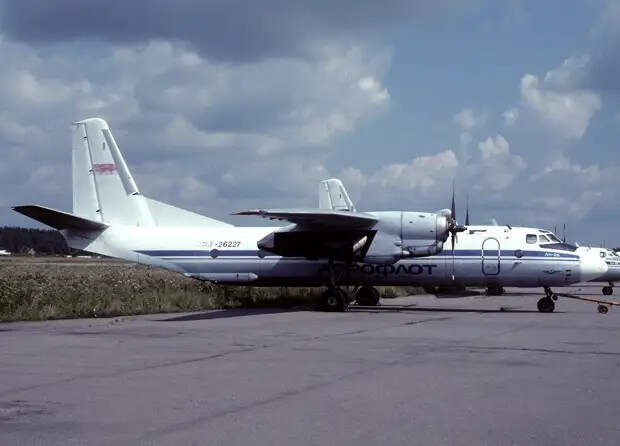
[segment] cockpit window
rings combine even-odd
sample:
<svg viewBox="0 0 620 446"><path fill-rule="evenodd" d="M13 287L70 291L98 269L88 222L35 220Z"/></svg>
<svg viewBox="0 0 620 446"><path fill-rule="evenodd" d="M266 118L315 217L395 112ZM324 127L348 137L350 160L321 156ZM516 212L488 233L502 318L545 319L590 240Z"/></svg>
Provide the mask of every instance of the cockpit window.
<svg viewBox="0 0 620 446"><path fill-rule="evenodd" d="M537 242L537 235L533 234L527 234L526 237L526 243L531 244L533 244Z"/></svg>
<svg viewBox="0 0 620 446"><path fill-rule="evenodd" d="M550 241L547 237L543 235L539 235L539 243L549 243Z"/></svg>
<svg viewBox="0 0 620 446"><path fill-rule="evenodd" d="M604 258L606 257L606 253L603 251L600 252L600 257Z"/></svg>
<svg viewBox="0 0 620 446"><path fill-rule="evenodd" d="M558 237L551 233L547 234L546 236L549 238L554 242L560 243L562 242Z"/></svg>

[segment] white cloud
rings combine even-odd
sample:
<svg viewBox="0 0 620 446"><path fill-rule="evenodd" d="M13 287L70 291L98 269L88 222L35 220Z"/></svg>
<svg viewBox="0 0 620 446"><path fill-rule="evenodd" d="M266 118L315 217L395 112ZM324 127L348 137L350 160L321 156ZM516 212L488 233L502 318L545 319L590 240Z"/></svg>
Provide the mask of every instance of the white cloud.
<svg viewBox="0 0 620 446"><path fill-rule="evenodd" d="M26 45L0 40L0 101L6 111L0 113L0 141L3 145L3 158L0 162L1 182L11 204L39 197L40 201L62 208L70 207L71 187L69 169L62 175L50 176L48 166L56 166L61 159L70 167L70 123L91 116L101 116L107 120L142 190L155 198L196 209L221 217L244 202L240 197L251 196L275 202L283 197L289 197L291 206L316 200L316 182L330 175L323 163L330 151L336 150L335 139L354 130L359 124L386 111L390 103L390 95L382 80L390 64L390 50L380 47L348 46L338 43L312 44L309 57L264 58L232 64L208 59L190 50L183 43L161 40L121 46L103 44L96 58L87 53L67 51L60 43L53 53L39 52ZM27 185L20 186L19 178L30 177ZM209 203L201 205L199 196L209 197ZM274 189L274 171L280 185ZM42 174L29 177L30 171Z"/></svg>
<svg viewBox="0 0 620 446"><path fill-rule="evenodd" d="M501 135L496 135L496 138L490 137L478 144L478 149L481 156L481 160L472 160L466 170L474 189L481 190L490 190L497 191L502 190L510 186L526 167L526 162L521 156L510 154L510 146L507 140Z"/></svg>
<svg viewBox="0 0 620 446"><path fill-rule="evenodd" d="M585 133L592 117L603 106L599 95L591 91L585 90L572 90L564 91L554 90L541 85L537 76L527 73L521 80L521 98L524 105L539 118L553 133L562 138L571 139L581 139Z"/></svg>
<svg viewBox="0 0 620 446"><path fill-rule="evenodd" d="M504 125L509 127L514 125L518 119L519 117L519 110L516 108L510 108L503 112L502 116L504 121Z"/></svg>
<svg viewBox="0 0 620 446"><path fill-rule="evenodd" d="M580 86L588 73L588 71L590 64L590 59L589 55L583 55L581 56L573 56L566 59L563 62L560 66L547 72L544 78L544 84L552 88L559 89L574 89Z"/></svg>
<svg viewBox="0 0 620 446"><path fill-rule="evenodd" d="M482 113L478 114L471 108L465 108L453 116L453 121L463 130L468 132L474 129L474 128L483 126L486 122L486 114Z"/></svg>
<svg viewBox="0 0 620 446"><path fill-rule="evenodd" d="M505 138L498 134L495 138L490 137L483 141L478 144L478 148L482 155L483 159L489 159L494 157L507 155L509 152L509 145Z"/></svg>
<svg viewBox="0 0 620 446"><path fill-rule="evenodd" d="M385 88L376 80L371 76L361 78L358 82L358 87L363 91L367 93L371 101L376 104L380 104L389 101L390 96L386 88Z"/></svg>
<svg viewBox="0 0 620 446"><path fill-rule="evenodd" d="M459 164L456 154L451 150L446 150L435 155L421 156L412 159L410 163L397 163L388 165L381 168L370 177L369 183L383 188L387 188L413 191L426 192L437 186L441 182L454 177L454 173Z"/></svg>

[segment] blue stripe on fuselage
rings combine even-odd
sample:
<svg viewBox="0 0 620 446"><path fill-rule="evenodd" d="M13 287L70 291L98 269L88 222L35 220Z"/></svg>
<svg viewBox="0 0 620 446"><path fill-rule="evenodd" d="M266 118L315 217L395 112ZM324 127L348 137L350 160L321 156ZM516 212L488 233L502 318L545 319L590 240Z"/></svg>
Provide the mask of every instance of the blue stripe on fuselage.
<svg viewBox="0 0 620 446"><path fill-rule="evenodd" d="M517 257L514 250L501 250L499 255L503 258L513 257L519 259L528 258L532 257L559 260L564 260L568 259L573 260L578 260L579 256L577 255L552 251L525 251L521 250L521 257ZM213 257L213 250L140 250L135 252L140 254L157 257ZM217 250L215 257L258 257L258 250ZM454 255L450 249L441 251L437 256L473 257L478 258L482 257L482 250L454 250ZM492 257L498 255L498 250L485 250L485 256ZM267 257L281 257L277 255L265 253Z"/></svg>

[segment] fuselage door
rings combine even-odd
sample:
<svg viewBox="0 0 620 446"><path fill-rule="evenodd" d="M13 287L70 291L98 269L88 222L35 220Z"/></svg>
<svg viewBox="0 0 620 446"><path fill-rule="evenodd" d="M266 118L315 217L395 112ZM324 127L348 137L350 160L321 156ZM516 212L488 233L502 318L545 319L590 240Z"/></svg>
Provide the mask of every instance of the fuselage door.
<svg viewBox="0 0 620 446"><path fill-rule="evenodd" d="M498 275L500 271L500 246L499 241L495 238L488 238L483 241L482 246L482 270L483 274L488 275Z"/></svg>

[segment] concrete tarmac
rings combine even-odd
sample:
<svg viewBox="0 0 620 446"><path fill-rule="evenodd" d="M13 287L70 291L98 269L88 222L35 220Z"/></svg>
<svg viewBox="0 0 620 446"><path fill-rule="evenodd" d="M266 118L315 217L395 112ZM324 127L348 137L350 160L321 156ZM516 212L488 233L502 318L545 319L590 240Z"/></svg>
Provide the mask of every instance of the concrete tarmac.
<svg viewBox="0 0 620 446"><path fill-rule="evenodd" d="M476 445L620 445L620 308L612 308L606 316L596 313L596 305L560 298L553 314L539 314L535 307L542 290L511 290L503 297L470 296L441 298L422 296L383 300L380 308L354 308L342 314L289 310L232 310L185 314L165 314L131 317L0 324L0 445L160 444L233 445ZM581 287L579 293L601 298L600 286Z"/></svg>

